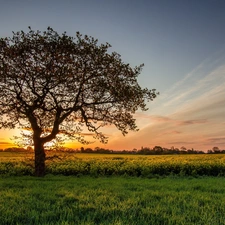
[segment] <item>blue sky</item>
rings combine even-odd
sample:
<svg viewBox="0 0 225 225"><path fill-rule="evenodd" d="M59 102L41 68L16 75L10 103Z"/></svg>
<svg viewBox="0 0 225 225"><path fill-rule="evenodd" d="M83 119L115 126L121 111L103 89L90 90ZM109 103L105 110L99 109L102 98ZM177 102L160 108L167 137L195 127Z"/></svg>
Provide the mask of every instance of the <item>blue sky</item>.
<svg viewBox="0 0 225 225"><path fill-rule="evenodd" d="M19 0L0 0L0 37L12 36L12 31L22 30L26 31L28 26L43 31L49 26L61 33L65 31L73 37L76 31L98 38L100 43L109 42L112 46L112 50L120 53L124 61L134 66L144 63L145 66L139 80L142 87L155 88L160 92L159 98L149 104L149 112L137 113L137 122L140 128L139 133L131 133L124 139L116 130L104 131L110 133L109 143L106 147L120 149L140 148L142 146L149 146L160 145L164 147L179 147L183 146L206 150L216 146L225 149L225 77L225 0L219 0L131 0L52 0ZM0 141L7 142L6 138L2 136ZM7 131L9 135L13 134Z"/></svg>

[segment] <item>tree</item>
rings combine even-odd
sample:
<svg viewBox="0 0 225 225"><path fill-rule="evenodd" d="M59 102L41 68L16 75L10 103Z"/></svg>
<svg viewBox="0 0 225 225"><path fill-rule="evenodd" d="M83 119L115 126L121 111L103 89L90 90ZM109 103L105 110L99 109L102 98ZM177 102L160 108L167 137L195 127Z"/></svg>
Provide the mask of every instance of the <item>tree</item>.
<svg viewBox="0 0 225 225"><path fill-rule="evenodd" d="M187 148L183 146L179 149L182 151L186 151L187 149Z"/></svg>
<svg viewBox="0 0 225 225"><path fill-rule="evenodd" d="M142 69L143 65L133 68L121 60L121 56L117 52L108 53L108 49L111 47L109 43L99 45L98 40L86 35L82 36L78 31L75 37L68 36L65 32L60 35L50 27L46 31L42 32L33 30L29 27L27 34L23 31L13 32L13 37L0 38L0 128L7 128L12 129L19 127L24 130L31 130L35 156L35 176L44 176L45 172L45 154L44 145L57 137L57 135L62 134L70 138L75 138L83 144L85 141L82 135L82 129L86 126L89 132L93 133L94 137L106 144L108 138L98 129L107 125L115 125L117 129L121 131L123 135L127 134L128 130L138 130L133 115L138 110L147 110L146 104L146 100L153 100L158 94L155 89L150 90L146 88L142 89L137 82L137 78Z"/></svg>
<svg viewBox="0 0 225 225"><path fill-rule="evenodd" d="M220 151L219 147L214 147L212 148L213 152L214 153L220 153Z"/></svg>
<svg viewBox="0 0 225 225"><path fill-rule="evenodd" d="M153 149L154 152L155 150L155 153L160 154L163 152L163 148L160 146L155 146Z"/></svg>

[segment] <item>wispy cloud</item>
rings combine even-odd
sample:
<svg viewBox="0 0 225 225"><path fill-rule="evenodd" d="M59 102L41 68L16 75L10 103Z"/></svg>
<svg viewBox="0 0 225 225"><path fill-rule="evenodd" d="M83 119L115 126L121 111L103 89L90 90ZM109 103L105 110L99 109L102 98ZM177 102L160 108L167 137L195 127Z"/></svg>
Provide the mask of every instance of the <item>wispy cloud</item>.
<svg viewBox="0 0 225 225"><path fill-rule="evenodd" d="M143 119L143 118L147 119L153 123L158 123L156 124L163 123L169 123L180 126L186 125L203 124L208 122L208 120L206 119L199 119L183 120L179 120L171 117L158 115L145 115L141 118Z"/></svg>
<svg viewBox="0 0 225 225"><path fill-rule="evenodd" d="M199 119L197 120L190 120L178 121L178 125L182 125L180 126L187 125L202 124L208 123L206 122L209 120L203 119Z"/></svg>
<svg viewBox="0 0 225 225"><path fill-rule="evenodd" d="M171 131L164 132L163 135L172 135L170 134L174 135L178 134L182 134L182 132L180 131L175 130L171 130Z"/></svg>
<svg viewBox="0 0 225 225"><path fill-rule="evenodd" d="M0 145L12 145L12 143L3 141L0 141Z"/></svg>
<svg viewBox="0 0 225 225"><path fill-rule="evenodd" d="M205 140L206 145L208 143L209 143L213 145L225 145L225 137L219 137L217 138L209 138Z"/></svg>
<svg viewBox="0 0 225 225"><path fill-rule="evenodd" d="M2 149L11 148L9 147L13 147L16 145L11 143L12 142L4 141L0 141L0 148ZM2 137L2 139L3 139L3 138Z"/></svg>
<svg viewBox="0 0 225 225"><path fill-rule="evenodd" d="M200 105L205 104L211 100L215 100L219 94L219 99L222 98L222 93L225 93L225 57L225 51L224 49L219 52L208 58L182 79L176 83L166 91L162 92L158 99L156 99L156 104L151 107L156 106L156 108L150 111L153 113L159 114L160 111L164 115L168 115L177 112L181 111L182 109L189 108L190 104L201 103Z"/></svg>
<svg viewBox="0 0 225 225"><path fill-rule="evenodd" d="M137 119L141 121L141 128L138 133L132 134L123 140L124 141L116 139L117 142L126 145L128 142L130 146L134 146L136 142L146 146L161 145L167 147L171 147L171 145L179 145L199 149L206 150L218 145L218 147L225 149L225 139L220 135L225 133L224 119L225 111L225 49L211 57L208 58L182 79L176 83L174 85L155 100L147 113L139 114Z"/></svg>
<svg viewBox="0 0 225 225"><path fill-rule="evenodd" d="M157 122L167 122L173 120L170 118L165 116L157 115L151 115L153 116L150 115L149 117L152 121Z"/></svg>
<svg viewBox="0 0 225 225"><path fill-rule="evenodd" d="M188 142L182 141L178 141L176 142L169 142L169 144L174 145L178 146L177 145L179 146L182 145L192 145L197 143L192 141Z"/></svg>

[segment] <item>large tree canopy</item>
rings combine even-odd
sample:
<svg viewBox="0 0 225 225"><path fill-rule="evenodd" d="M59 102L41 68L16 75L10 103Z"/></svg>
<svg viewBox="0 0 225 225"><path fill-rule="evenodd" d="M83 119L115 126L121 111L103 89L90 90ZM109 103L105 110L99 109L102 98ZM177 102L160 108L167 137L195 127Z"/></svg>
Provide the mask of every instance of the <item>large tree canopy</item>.
<svg viewBox="0 0 225 225"><path fill-rule="evenodd" d="M153 100L157 94L155 90L142 89L137 82L137 78L141 71L143 65L133 68L129 64L123 63L119 54L115 52L109 53L108 51L110 44L98 44L98 40L86 35L82 36L78 31L75 37L71 37L64 33L60 35L50 27L45 32L33 31L29 26L29 31L26 33L22 31L14 33L11 38L0 38L0 124L1 128L14 128L18 126L24 129L31 129L33 133L33 137L35 156L35 169L36 175L40 176L44 175L45 161L44 144L56 138L56 135L60 133L68 136L77 138L80 142L84 141L81 135L84 125L97 138L106 143L106 138L104 134L100 132L99 128L108 125L114 125L125 135L128 130L138 130L133 115L138 110L147 110L146 105L146 100Z"/></svg>

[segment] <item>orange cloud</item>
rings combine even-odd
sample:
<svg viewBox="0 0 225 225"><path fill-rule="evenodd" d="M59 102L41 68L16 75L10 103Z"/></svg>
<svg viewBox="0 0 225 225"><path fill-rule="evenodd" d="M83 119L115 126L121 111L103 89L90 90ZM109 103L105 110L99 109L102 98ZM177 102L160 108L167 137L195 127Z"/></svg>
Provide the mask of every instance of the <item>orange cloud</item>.
<svg viewBox="0 0 225 225"><path fill-rule="evenodd" d="M175 130L172 130L164 133L163 134L163 135L168 134L181 134L183 132Z"/></svg>
<svg viewBox="0 0 225 225"><path fill-rule="evenodd" d="M12 143L4 141L0 141L0 145L12 145Z"/></svg>
<svg viewBox="0 0 225 225"><path fill-rule="evenodd" d="M220 137L216 138L210 138L206 139L206 143L211 143L213 145L225 145L225 137Z"/></svg>
<svg viewBox="0 0 225 225"><path fill-rule="evenodd" d="M175 145L188 145L192 144L190 145L196 144L196 142L191 141L193 142L189 141L191 142L185 141L176 141L174 142L168 142L168 144Z"/></svg>
<svg viewBox="0 0 225 225"><path fill-rule="evenodd" d="M186 125L202 124L209 122L207 121L209 120L203 119L195 119L197 120L194 119L192 120L187 120L181 121L177 121L179 126L180 124L181 126Z"/></svg>
<svg viewBox="0 0 225 225"><path fill-rule="evenodd" d="M165 122L172 121L172 119L168 117L159 115L154 115L149 117L151 118L151 119L156 122Z"/></svg>

